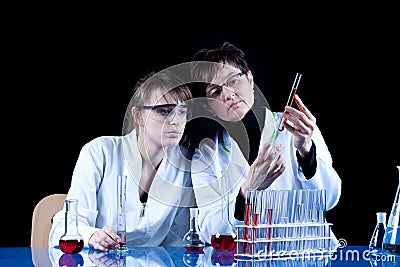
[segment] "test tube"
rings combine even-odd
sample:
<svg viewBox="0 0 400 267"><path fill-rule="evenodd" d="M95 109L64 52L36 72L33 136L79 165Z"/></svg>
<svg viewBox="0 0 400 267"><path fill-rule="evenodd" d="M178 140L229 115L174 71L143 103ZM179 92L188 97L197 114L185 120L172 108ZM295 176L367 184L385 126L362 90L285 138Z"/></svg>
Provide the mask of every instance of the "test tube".
<svg viewBox="0 0 400 267"><path fill-rule="evenodd" d="M288 98L286 106L288 106L292 107L294 100L294 96L296 95L297 89L299 85L300 80L302 76L302 74L300 73L296 73L296 74L290 93L289 98ZM282 116L279 126L279 131L282 131L283 129L283 122L284 118Z"/></svg>
<svg viewBox="0 0 400 267"><path fill-rule="evenodd" d="M248 240L250 239L249 234L249 227L251 223L252 210L253 200L254 191L250 191L248 190L246 191L245 204L244 224L243 233L243 238L244 240ZM246 254L248 249L247 244L246 242L243 243L242 252L244 254Z"/></svg>
<svg viewBox="0 0 400 267"><path fill-rule="evenodd" d="M125 209L126 205L126 190L127 176L125 175L118 175L117 178L117 195L118 199L117 203L117 235L121 238L120 247L114 250L115 252L119 253L128 251L128 249L126 245L126 213Z"/></svg>

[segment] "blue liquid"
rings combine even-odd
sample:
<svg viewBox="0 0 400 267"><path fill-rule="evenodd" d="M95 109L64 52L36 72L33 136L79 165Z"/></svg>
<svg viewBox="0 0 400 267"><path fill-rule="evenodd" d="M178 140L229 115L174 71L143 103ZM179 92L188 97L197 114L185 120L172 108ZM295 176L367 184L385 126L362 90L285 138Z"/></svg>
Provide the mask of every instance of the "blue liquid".
<svg viewBox="0 0 400 267"><path fill-rule="evenodd" d="M393 228L394 227L387 227L383 242L385 244L392 244L394 245L391 241L393 234L395 237L395 243L396 245L400 245L400 230L398 227L395 232Z"/></svg>
<svg viewBox="0 0 400 267"><path fill-rule="evenodd" d="M393 227L387 227L383 242L383 249L388 252L391 253L395 254L400 255L400 237L399 228L395 228L397 229L395 231ZM393 236L394 234L394 243L391 241Z"/></svg>

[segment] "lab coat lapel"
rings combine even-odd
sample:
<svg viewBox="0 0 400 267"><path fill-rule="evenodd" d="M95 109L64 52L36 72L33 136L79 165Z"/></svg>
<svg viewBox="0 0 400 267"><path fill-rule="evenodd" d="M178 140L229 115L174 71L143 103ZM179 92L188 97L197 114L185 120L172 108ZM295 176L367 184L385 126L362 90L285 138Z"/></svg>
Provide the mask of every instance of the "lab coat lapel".
<svg viewBox="0 0 400 267"><path fill-rule="evenodd" d="M260 150L263 145L268 141L273 142L275 138L277 132L277 128L275 118L272 112L267 108L265 108L265 112L266 112L265 116L265 120L264 127L262 131L259 149Z"/></svg>
<svg viewBox="0 0 400 267"><path fill-rule="evenodd" d="M188 160L186 161L178 147L168 147L166 153L166 155L163 159L157 171L156 175L150 188L150 192L149 197L166 205L175 207L180 205L183 196L185 196L185 183L186 185L185 176L190 174L190 161Z"/></svg>
<svg viewBox="0 0 400 267"><path fill-rule="evenodd" d="M134 180L137 185L139 185L142 169L142 161L138 147L137 140L136 131L135 129L130 133L128 134L123 137L123 149L125 158L125 162L128 167L128 170L131 176Z"/></svg>

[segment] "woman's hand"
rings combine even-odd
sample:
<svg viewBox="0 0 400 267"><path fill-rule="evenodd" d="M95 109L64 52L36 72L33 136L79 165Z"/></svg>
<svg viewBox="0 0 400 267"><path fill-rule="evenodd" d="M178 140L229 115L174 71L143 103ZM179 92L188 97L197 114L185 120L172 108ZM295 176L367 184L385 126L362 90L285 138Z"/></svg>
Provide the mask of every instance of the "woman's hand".
<svg viewBox="0 0 400 267"><path fill-rule="evenodd" d="M111 254L104 251L94 250L89 250L88 255L89 259L98 267L113 267L122 266L121 264L123 261L119 255L115 254Z"/></svg>
<svg viewBox="0 0 400 267"><path fill-rule="evenodd" d="M303 103L298 95L295 95L295 101L300 110L287 106L286 105L283 115L285 119L283 122L284 127L290 132L294 135L294 144L300 155L304 158L306 158L311 149L312 143L311 139L314 131L316 127L316 119Z"/></svg>
<svg viewBox="0 0 400 267"><path fill-rule="evenodd" d="M115 249L119 247L119 243L121 240L119 237L112 228L108 226L104 226L102 229L97 231L93 233L89 240L89 246L95 249L103 251L107 251L111 249Z"/></svg>
<svg viewBox="0 0 400 267"><path fill-rule="evenodd" d="M262 190L267 188L282 174L285 169L285 166L283 162L283 157L279 153L283 148L282 144L278 146L274 149L270 151L271 144L268 142L263 145L263 146L254 162L250 167L249 175L246 180L241 187L241 193L244 197L247 190Z"/></svg>

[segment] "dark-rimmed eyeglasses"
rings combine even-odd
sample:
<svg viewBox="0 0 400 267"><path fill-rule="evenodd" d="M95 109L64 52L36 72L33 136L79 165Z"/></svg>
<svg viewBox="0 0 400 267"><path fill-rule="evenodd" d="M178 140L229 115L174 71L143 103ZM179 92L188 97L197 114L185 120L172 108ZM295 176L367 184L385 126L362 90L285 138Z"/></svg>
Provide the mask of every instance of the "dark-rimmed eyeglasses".
<svg viewBox="0 0 400 267"><path fill-rule="evenodd" d="M168 119L172 120L176 117L179 120L186 121L190 119L190 115L191 113L188 105L184 104L161 104L163 105L145 106L139 106L138 108L151 110L150 117L156 120L162 122Z"/></svg>
<svg viewBox="0 0 400 267"><path fill-rule="evenodd" d="M244 81L243 76L247 77L245 72L241 72L236 74L235 74L228 78L224 83L220 85L210 84L207 89L206 96L208 98L214 99L218 99L221 98L223 89L225 87L230 88L236 90L234 89L240 88L240 87Z"/></svg>

